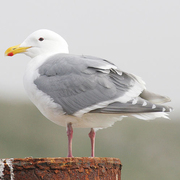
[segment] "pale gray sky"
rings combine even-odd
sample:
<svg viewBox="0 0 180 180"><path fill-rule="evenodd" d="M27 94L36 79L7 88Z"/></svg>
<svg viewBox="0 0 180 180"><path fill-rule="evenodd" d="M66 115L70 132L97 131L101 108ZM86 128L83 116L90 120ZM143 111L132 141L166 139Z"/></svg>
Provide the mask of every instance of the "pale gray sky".
<svg viewBox="0 0 180 180"><path fill-rule="evenodd" d="M0 79L0 98L9 99L28 99L25 92L22 81L25 68L30 58L23 55L17 55L11 58L4 56L4 52L8 47L19 44L31 33L36 30L43 28L49 29L58 33L65 38L69 45L70 52L74 54L86 54L101 57L113 62L122 70L133 73L143 78L146 83L149 90L168 96L172 99L171 105L177 109L180 100L179 96L180 90L179 72L180 66L179 62L180 58L180 0L117 0L106 1L102 0L53 0L49 1L43 0L32 0L28 1L20 0L14 1L5 1L1 2L0 11Z"/></svg>

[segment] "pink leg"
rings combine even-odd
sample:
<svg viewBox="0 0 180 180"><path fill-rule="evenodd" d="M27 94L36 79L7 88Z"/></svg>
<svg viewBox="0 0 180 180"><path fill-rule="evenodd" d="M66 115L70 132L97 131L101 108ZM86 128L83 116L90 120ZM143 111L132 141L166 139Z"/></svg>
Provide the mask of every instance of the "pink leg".
<svg viewBox="0 0 180 180"><path fill-rule="evenodd" d="M68 156L66 157L73 157L72 152L72 144L73 132L72 123L68 123L67 125L67 129L68 143Z"/></svg>
<svg viewBox="0 0 180 180"><path fill-rule="evenodd" d="M92 127L90 132L89 135L91 142L91 157L95 157L95 137L96 133Z"/></svg>

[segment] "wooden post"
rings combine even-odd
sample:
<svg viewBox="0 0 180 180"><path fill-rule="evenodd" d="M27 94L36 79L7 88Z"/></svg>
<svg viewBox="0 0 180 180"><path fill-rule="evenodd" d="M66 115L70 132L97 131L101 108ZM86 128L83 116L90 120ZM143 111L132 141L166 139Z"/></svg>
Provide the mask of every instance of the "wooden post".
<svg viewBox="0 0 180 180"><path fill-rule="evenodd" d="M17 159L19 158L13 159L14 158L8 159L0 159L0 179L11 180L22 180L20 179L27 180L59 180L63 179L68 180L109 180L109 179L116 180L121 180L121 168L122 166L120 160L116 158L101 158L97 157L93 158L83 157L77 157L73 158L33 158Z"/></svg>

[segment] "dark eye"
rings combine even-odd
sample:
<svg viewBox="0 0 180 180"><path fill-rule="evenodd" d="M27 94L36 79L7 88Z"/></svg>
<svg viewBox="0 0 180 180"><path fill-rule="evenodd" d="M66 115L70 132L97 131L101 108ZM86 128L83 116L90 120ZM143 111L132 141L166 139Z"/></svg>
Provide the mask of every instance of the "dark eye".
<svg viewBox="0 0 180 180"><path fill-rule="evenodd" d="M40 36L39 41L43 41L45 39L41 37Z"/></svg>

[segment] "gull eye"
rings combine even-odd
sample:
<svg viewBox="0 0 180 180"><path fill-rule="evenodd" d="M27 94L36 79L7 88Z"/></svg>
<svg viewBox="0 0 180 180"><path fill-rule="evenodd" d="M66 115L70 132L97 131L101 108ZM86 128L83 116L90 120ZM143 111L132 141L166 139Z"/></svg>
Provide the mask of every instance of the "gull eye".
<svg viewBox="0 0 180 180"><path fill-rule="evenodd" d="M39 41L43 41L45 39L41 37L40 36Z"/></svg>

